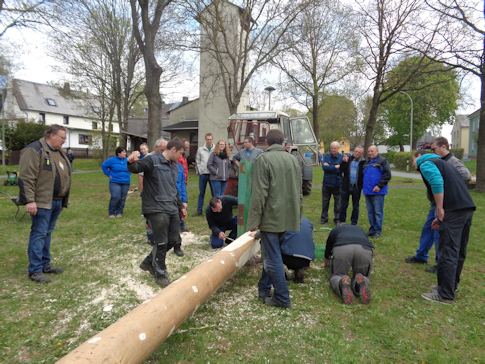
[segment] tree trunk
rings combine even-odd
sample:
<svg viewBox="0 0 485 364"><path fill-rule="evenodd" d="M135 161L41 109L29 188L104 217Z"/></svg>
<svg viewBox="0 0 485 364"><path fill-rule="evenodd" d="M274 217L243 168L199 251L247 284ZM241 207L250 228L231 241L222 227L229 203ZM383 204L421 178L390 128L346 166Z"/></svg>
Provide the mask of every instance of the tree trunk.
<svg viewBox="0 0 485 364"><path fill-rule="evenodd" d="M162 99L160 93L160 78L163 71L153 58L153 62L148 62L145 58L146 80L146 84L144 92L148 103L148 131L147 144L150 146L154 146L156 141L161 137L162 127L161 112L162 114Z"/></svg>
<svg viewBox="0 0 485 364"><path fill-rule="evenodd" d="M378 103L380 96L379 90L374 90L373 100L370 112L368 121L366 125L366 131L364 147L364 156L367 157L367 153L368 147L372 145L373 137L373 131L376 123L379 104Z"/></svg>
<svg viewBox="0 0 485 364"><path fill-rule="evenodd" d="M476 185L476 192L485 192L485 64L482 64L481 69L481 107L479 121L478 137L477 146L477 167L476 174L477 178Z"/></svg>
<svg viewBox="0 0 485 364"><path fill-rule="evenodd" d="M402 143L400 141L399 144L400 152L404 152L404 147Z"/></svg>
<svg viewBox="0 0 485 364"><path fill-rule="evenodd" d="M319 124L318 113L319 109L318 100L318 94L314 94L312 97L313 109L312 108L313 126L314 132L317 139L318 144L319 143L321 139L319 128ZM319 146L320 148L320 143Z"/></svg>

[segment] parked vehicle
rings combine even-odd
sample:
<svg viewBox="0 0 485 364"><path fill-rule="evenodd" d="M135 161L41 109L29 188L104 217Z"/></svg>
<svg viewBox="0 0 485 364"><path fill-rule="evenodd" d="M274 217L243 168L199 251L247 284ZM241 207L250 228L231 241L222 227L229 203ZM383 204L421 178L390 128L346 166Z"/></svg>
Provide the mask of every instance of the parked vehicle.
<svg viewBox="0 0 485 364"><path fill-rule="evenodd" d="M267 147L265 143L268 131L274 129L280 129L285 135L284 145L287 150L298 159L302 170L303 192L304 195L310 195L312 186L313 171L312 166L318 165L318 144L310 121L307 116L291 117L286 113L279 111L249 111L242 113L236 113L229 118L230 122L229 131L229 145L234 147L238 150L243 149L243 143L245 138L252 137L255 141L255 146L261 149L265 150Z"/></svg>

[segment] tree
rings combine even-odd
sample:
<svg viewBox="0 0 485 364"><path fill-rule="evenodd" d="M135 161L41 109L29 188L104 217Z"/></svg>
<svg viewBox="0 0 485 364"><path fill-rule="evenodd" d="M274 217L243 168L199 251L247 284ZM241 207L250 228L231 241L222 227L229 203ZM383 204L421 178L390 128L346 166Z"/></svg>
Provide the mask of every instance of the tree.
<svg viewBox="0 0 485 364"><path fill-rule="evenodd" d="M365 64L364 74L371 83L372 91L372 104L366 125L365 150L373 143L373 132L377 119L379 106L405 88L412 79L426 70L433 62L426 56L434 39L435 31L423 28L423 24L429 20L422 17L423 7L422 0L372 0L368 6L358 3L359 20L357 26L364 39L365 45L361 50L362 59ZM412 46L415 45L409 41L415 36L419 36L421 40L426 40L421 49L422 55L417 62L410 64L408 69L403 73L405 77L392 76L388 75L399 61L413 54Z"/></svg>
<svg viewBox="0 0 485 364"><path fill-rule="evenodd" d="M294 25L294 21L308 5L308 0L287 1L269 0L243 0L240 7L224 0L192 0L184 3L189 14L199 22L201 31L205 39L200 43L199 38L193 41L200 50L202 56L207 55L215 65L207 74L201 75L201 83L210 82L207 86L213 93L222 84L224 95L230 114L235 113L242 99L247 92L248 83L257 70L271 62L279 53L284 52L294 45L283 43L286 32ZM229 7L237 7L237 12L229 11Z"/></svg>
<svg viewBox="0 0 485 364"><path fill-rule="evenodd" d="M77 0L62 2L58 9L64 10L59 17L60 22L64 22L66 18L65 13L75 15L66 26L66 31L57 33L54 39L54 48L57 59L63 63L63 71L73 76L76 83L81 87L87 87L92 96L88 100L92 115L99 119L101 123L100 134L102 156L105 160L108 156L111 137L110 125L117 119L119 124L120 131L127 130L127 124L131 108L142 93L137 88L144 80L143 74L139 68L140 54L133 36L130 9L123 1L117 0ZM126 134L121 133L121 145L126 147Z"/></svg>
<svg viewBox="0 0 485 364"><path fill-rule="evenodd" d="M45 130L47 130L47 126L41 123L33 121L27 121L22 119L16 121L18 122L6 127L5 133L6 139L6 148L9 150L16 151L21 150L27 145L42 138L44 135Z"/></svg>
<svg viewBox="0 0 485 364"><path fill-rule="evenodd" d="M144 91L148 104L148 145L153 146L156 140L160 138L161 134L162 123L161 119L162 115L162 101L160 91L160 79L165 70L160 65L156 57L157 52L156 43L157 32L160 28L162 15L167 7L171 4L173 0L159 0L155 1L143 0L130 0L132 15L132 20L134 35L140 50L143 55L145 66L145 74L146 82ZM172 67L177 66L174 63Z"/></svg>
<svg viewBox="0 0 485 364"><path fill-rule="evenodd" d="M416 142L423 136L428 129L439 126L443 126L446 122L453 124L460 96L460 89L457 72L450 67L437 62L428 68L427 72L414 77L403 90L410 96L413 101L413 134L412 149L415 149ZM404 151L403 145L408 143L410 135L411 102L406 94L398 93L384 103L383 107L385 114L385 123L390 136L387 140L387 146L400 146L400 150ZM402 73L409 69L409 63L419 62L419 57L413 57L401 62L388 77L406 77Z"/></svg>
<svg viewBox="0 0 485 364"><path fill-rule="evenodd" d="M0 38L10 29L16 27L18 28L23 27L34 27L40 24L50 24L50 14L51 8L54 3L54 0L0 0Z"/></svg>
<svg viewBox="0 0 485 364"><path fill-rule="evenodd" d="M435 58L452 67L457 67L479 78L481 82L481 93L480 100L481 108L478 134L477 159L477 180L476 191L485 193L485 40L485 29L484 24L485 2L476 0L425 0L430 9L438 15L442 21L437 37L438 41L433 48ZM425 39L418 39L423 43Z"/></svg>
<svg viewBox="0 0 485 364"><path fill-rule="evenodd" d="M293 25L286 34L284 44L290 44L295 45L273 58L274 64L283 72L284 78L281 83L282 88L294 98L299 103L312 111L313 128L316 136L320 138L319 125L319 105L321 101L320 96L327 87L338 83L356 68L356 61L354 57L358 42L353 25L353 18L350 11L343 8L339 2L328 0L316 0L311 3L295 21Z"/></svg>

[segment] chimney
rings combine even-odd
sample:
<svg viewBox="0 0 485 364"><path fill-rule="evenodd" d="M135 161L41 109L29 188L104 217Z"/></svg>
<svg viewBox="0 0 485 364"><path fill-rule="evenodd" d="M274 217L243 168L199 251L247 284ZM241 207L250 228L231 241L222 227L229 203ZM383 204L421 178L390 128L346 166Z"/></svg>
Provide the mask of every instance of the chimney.
<svg viewBox="0 0 485 364"><path fill-rule="evenodd" d="M63 90L66 94L70 94L71 90L70 89L70 84L67 82L65 82L64 85Z"/></svg>
<svg viewBox="0 0 485 364"><path fill-rule="evenodd" d="M187 101L189 101L187 96L184 96L182 100L182 104L185 104L189 102Z"/></svg>

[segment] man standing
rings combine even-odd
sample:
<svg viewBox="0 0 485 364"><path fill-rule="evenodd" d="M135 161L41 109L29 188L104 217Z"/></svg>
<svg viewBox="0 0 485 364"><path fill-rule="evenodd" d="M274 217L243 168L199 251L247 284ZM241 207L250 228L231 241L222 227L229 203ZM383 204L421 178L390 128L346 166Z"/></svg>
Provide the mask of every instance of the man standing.
<svg viewBox="0 0 485 364"><path fill-rule="evenodd" d="M253 172L251 202L248 216L247 229L252 230L259 226L261 233L261 241L263 260L262 276L258 284L259 299L268 305L285 308L292 308L281 254L281 246L285 239L285 231L298 231L300 227L303 201L301 171L297 159L286 151L282 144L285 138L281 131L274 129L268 132L266 142L269 148L256 159ZM271 286L274 286L274 293L271 298Z"/></svg>
<svg viewBox="0 0 485 364"><path fill-rule="evenodd" d="M206 209L206 216L209 227L212 232L210 239L211 247L215 249L223 247L224 241L227 237L226 230L230 230L231 232L228 237L230 240L226 240L227 245L237 238L237 216L233 216L233 208L238 206L238 198L231 196L219 196L211 199Z"/></svg>
<svg viewBox="0 0 485 364"><path fill-rule="evenodd" d="M368 287L370 283L370 275L372 270L374 250L374 246L369 240L365 232L361 227L349 225L343 223L331 230L327 240L324 258L324 267L330 267L330 275L329 282L335 292L343 299L344 303L349 305L353 303L354 297L354 293L360 297L362 303L367 304L371 302L371 293ZM351 267L354 277L352 283L348 273Z"/></svg>
<svg viewBox="0 0 485 364"><path fill-rule="evenodd" d="M207 167L207 163L209 158L210 153L213 152L214 145L212 143L213 137L211 133L207 133L205 137L205 143L202 147L198 148L196 156L196 172L199 176L199 194L198 199L197 212L193 216L202 216L202 211L207 183L208 183L211 190L211 196L212 194L212 187L210 183L210 172Z"/></svg>
<svg viewBox="0 0 485 364"><path fill-rule="evenodd" d="M262 153L263 153L263 150L254 146L254 139L251 137L249 137L244 139L244 148L239 151L238 153L233 156L233 161L238 167L239 165L239 161L243 159L245 159L249 160L254 163L256 159L256 157Z"/></svg>
<svg viewBox="0 0 485 364"><path fill-rule="evenodd" d="M382 230L384 210L384 197L387 195L388 183L391 179L391 174L390 165L387 159L378 154L377 146L373 145L368 148L368 156L363 167L363 192L366 198L366 204L368 212L368 216L370 227L367 236L370 236L375 239L380 237Z"/></svg>
<svg viewBox="0 0 485 364"><path fill-rule="evenodd" d="M189 149L190 145L189 141L185 139L182 139L183 144L184 142L185 150L186 152L184 152L177 162L180 163L183 168L184 171L185 187L186 188L188 181L188 166L187 157L186 153ZM186 228L184 219L181 222L181 232L190 232L190 230ZM187 210L187 202L184 202L184 206Z"/></svg>
<svg viewBox="0 0 485 364"><path fill-rule="evenodd" d="M436 207L433 201L432 203L425 223L422 229L420 240L420 244L415 256L405 258L406 263L416 263L423 264L427 263L429 257L428 253L434 242L436 251L435 258L435 265L424 268L426 272L433 273L437 273L437 264L439 255L438 251L439 239L439 231L431 228L431 224L436 217ZM431 151L449 163L457 169L465 183L469 182L471 178L471 174L462 161L454 156L449 150L449 144L447 139L443 137L438 137L431 142Z"/></svg>
<svg viewBox="0 0 485 364"><path fill-rule="evenodd" d="M144 172L144 186L142 202L142 212L147 219L153 234L150 240L154 245L151 253L144 260L139 267L143 270L148 271L155 276L155 282L163 287L167 286L171 283L168 276L165 260L167 251L173 247L176 254L182 256L177 250L180 249L180 220L186 218L187 213L179 197L176 185L179 167L176 162L185 150L184 143L179 139L175 138L168 143L165 151L138 160L139 152L135 151L128 157L128 170L133 173Z"/></svg>
<svg viewBox="0 0 485 364"><path fill-rule="evenodd" d="M344 156L338 153L339 143L335 141L331 143L330 153L325 154L323 161L322 167L324 171L324 176L322 186L322 211L320 224L324 224L328 222L328 212L331 196L334 196L334 223L338 225L340 218L341 193L342 177L342 171L340 167Z"/></svg>
<svg viewBox="0 0 485 364"><path fill-rule="evenodd" d="M342 185L341 196L340 222L346 222L346 213L349 203L350 196L352 196L352 201L353 205L351 217L351 225L357 225L359 216L359 206L363 181L363 167L365 160L363 157L364 148L359 145L355 147L353 154L350 158L344 155L341 169L344 174Z"/></svg>
<svg viewBox="0 0 485 364"><path fill-rule="evenodd" d="M67 208L71 182L71 168L69 160L61 148L66 139L66 128L59 125L51 125L45 132L43 138L26 146L21 152L19 166L19 204L25 205L27 211L31 216L32 223L28 247L29 264L28 269L30 279L38 283L46 283L52 280L43 273L54 274L63 273L63 268L55 268L51 266L50 252L51 234L54 230L57 219L63 209Z"/></svg>
<svg viewBox="0 0 485 364"><path fill-rule="evenodd" d="M414 154L413 163L414 168L420 172L428 191L428 197L435 203L437 216L432 223L432 228L439 230L440 234L438 247L439 251L439 257L437 274L438 284L435 291L421 295L424 299L445 304L453 304L466 254L473 214L476 207L457 169L434 154L428 154L426 150L419 150Z"/></svg>

